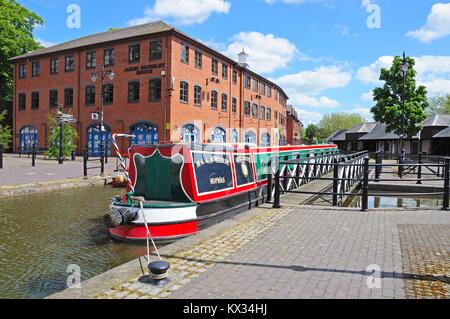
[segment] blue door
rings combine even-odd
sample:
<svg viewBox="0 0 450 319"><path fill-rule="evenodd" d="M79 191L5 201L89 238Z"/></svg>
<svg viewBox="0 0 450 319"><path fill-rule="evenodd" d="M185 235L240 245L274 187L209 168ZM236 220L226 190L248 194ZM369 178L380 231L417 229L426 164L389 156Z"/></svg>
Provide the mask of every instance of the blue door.
<svg viewBox="0 0 450 319"><path fill-rule="evenodd" d="M101 136L103 137L104 145L106 149L108 156L112 155L111 154L111 148L109 144L111 139L111 134L109 128L105 126L105 131L101 134L99 125L93 125L88 128L87 132L87 136L88 152L89 156L98 157L100 156L101 145L100 140L101 142Z"/></svg>
<svg viewBox="0 0 450 319"><path fill-rule="evenodd" d="M134 125L130 128L130 134L136 136L131 139L131 146L140 145L150 145L158 143L158 129L155 125L145 122L141 122L143 123L138 123Z"/></svg>
<svg viewBox="0 0 450 319"><path fill-rule="evenodd" d="M31 126L27 126L23 128L22 128L20 132L20 142L21 150L24 152L31 152L32 148L33 145L37 146L38 140L38 132L36 128Z"/></svg>

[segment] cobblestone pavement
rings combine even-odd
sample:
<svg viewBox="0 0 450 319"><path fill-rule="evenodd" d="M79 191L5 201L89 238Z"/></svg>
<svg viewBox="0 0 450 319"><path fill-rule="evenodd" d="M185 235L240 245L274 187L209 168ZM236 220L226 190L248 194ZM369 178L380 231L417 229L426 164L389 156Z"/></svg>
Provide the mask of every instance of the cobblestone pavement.
<svg viewBox="0 0 450 319"><path fill-rule="evenodd" d="M405 275L405 293L408 298L448 298L450 295L450 234L450 225L398 225L402 253L403 271Z"/></svg>
<svg viewBox="0 0 450 319"><path fill-rule="evenodd" d="M198 298L204 299L223 298L418 298L426 297L449 298L448 285L448 262L450 213L436 210L406 211L381 210L364 213L349 209L327 209L315 207L296 207L287 205L278 211L265 206L257 208L256 216L221 234L173 256L164 256L172 265L168 284L157 287L146 282L146 277L125 279L123 284L101 293L97 298L179 298L183 299ZM418 283L422 286L440 284L439 289L427 289L411 288L411 282ZM426 259L428 253L441 258Z"/></svg>

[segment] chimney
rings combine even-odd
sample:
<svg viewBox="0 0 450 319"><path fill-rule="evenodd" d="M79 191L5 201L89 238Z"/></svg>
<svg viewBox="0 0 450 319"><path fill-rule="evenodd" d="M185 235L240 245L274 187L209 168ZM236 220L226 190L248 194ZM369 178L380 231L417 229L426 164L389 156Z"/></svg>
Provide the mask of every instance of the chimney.
<svg viewBox="0 0 450 319"><path fill-rule="evenodd" d="M250 55L245 52L244 47L241 52L238 55L238 61L241 66L245 68L249 68L248 60L249 56Z"/></svg>

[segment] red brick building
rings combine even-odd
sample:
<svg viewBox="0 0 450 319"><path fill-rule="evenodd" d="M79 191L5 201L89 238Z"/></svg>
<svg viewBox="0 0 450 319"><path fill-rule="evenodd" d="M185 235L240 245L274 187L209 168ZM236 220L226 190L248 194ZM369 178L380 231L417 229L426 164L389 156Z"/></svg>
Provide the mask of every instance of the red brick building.
<svg viewBox="0 0 450 319"><path fill-rule="evenodd" d="M142 144L166 141L179 142L244 142L262 145L276 145L286 142L286 129L287 121L286 102L288 97L280 87L247 68L245 64L240 64L163 22L156 22L143 25L95 34L13 58L14 70L14 149L31 147L34 142L40 147L48 147L48 114L54 112L63 104L64 113L71 113L77 120L76 127L79 135L78 152L87 144L91 153L99 151L99 120L91 120L93 113L100 112L102 98L103 102L105 128L109 146L110 133L132 133L136 135L131 144ZM103 69L112 70L115 76L112 80L106 75L102 88L99 78L94 82L91 78L93 73ZM129 141L121 140L122 149L129 147Z"/></svg>
<svg viewBox="0 0 450 319"><path fill-rule="evenodd" d="M291 145L300 145L302 144L301 137L301 130L303 129L303 125L299 118L298 117L297 111L295 109L292 105L288 105L287 108L287 120L286 129L287 139L287 143Z"/></svg>

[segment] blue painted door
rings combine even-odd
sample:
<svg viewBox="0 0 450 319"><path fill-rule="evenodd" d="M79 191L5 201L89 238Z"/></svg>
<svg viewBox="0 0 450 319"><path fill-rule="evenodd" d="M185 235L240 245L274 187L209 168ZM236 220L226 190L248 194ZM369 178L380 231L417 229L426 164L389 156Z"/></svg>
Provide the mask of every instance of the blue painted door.
<svg viewBox="0 0 450 319"><path fill-rule="evenodd" d="M20 132L20 142L21 150L25 152L30 152L32 149L33 143L36 147L37 146L38 140L38 133L37 129L31 126L28 126L23 128Z"/></svg>

